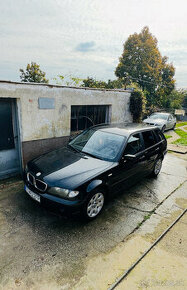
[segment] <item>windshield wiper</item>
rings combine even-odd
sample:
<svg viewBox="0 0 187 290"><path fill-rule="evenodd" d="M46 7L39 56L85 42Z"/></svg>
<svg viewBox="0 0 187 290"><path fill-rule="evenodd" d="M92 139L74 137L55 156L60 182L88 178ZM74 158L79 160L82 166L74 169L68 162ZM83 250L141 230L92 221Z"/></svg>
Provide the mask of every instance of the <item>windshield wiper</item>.
<svg viewBox="0 0 187 290"><path fill-rule="evenodd" d="M86 157L82 156L82 154L81 153L83 152L79 150L73 146L69 144L67 146L74 150L76 152L80 154L81 154L81 156L82 158L87 159Z"/></svg>
<svg viewBox="0 0 187 290"><path fill-rule="evenodd" d="M81 151L81 152L90 156L94 158L103 160L103 159L99 157L85 151Z"/></svg>
<svg viewBox="0 0 187 290"><path fill-rule="evenodd" d="M73 146L69 144L67 146L71 148L75 151L79 153L82 152Z"/></svg>

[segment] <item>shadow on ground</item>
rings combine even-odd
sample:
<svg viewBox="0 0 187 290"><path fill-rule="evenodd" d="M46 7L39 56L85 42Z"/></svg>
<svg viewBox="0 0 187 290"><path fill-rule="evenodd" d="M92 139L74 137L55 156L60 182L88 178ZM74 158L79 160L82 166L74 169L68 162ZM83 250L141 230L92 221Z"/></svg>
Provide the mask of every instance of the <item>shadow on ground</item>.
<svg viewBox="0 0 187 290"><path fill-rule="evenodd" d="M0 270L0 285L16 285L16 281L22 281L17 283L31 288L35 285L44 283L54 283L59 286L68 283L72 284L84 274L85 267L84 260L97 255L109 251L126 237L143 221L145 216L150 213L179 186L185 181L185 162L169 154L166 159L160 176L156 179L152 179L146 178L141 182L113 200L108 202L101 216L90 223L86 223L78 215L69 217L50 212L33 201L23 190L23 183L17 180L16 182L10 183L0 189L0 245L1 243L0 256L1 263Z"/></svg>

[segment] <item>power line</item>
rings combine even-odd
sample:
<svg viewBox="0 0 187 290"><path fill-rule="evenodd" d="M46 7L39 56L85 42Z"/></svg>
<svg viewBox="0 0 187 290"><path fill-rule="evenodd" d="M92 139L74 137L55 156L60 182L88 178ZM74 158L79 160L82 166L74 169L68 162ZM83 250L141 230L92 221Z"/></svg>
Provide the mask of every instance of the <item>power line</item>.
<svg viewBox="0 0 187 290"><path fill-rule="evenodd" d="M132 78L134 77L129 76L129 79L135 80L141 82L147 83L158 86L158 85L162 85L162 87L170 87L168 85L164 85L161 83L157 83L145 80L137 78Z"/></svg>

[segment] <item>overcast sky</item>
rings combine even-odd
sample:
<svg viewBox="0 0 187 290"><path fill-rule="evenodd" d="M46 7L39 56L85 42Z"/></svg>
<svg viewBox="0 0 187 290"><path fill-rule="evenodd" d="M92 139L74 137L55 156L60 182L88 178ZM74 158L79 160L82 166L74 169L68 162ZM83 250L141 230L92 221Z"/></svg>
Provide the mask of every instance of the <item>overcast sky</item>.
<svg viewBox="0 0 187 290"><path fill-rule="evenodd" d="M172 62L176 69L176 73L177 87L187 87L187 0L69 0L0 0L0 79L19 81L19 68L25 68L27 64L32 61L37 62L46 73L47 78L51 80L59 74L65 75L70 74L77 77L85 78L88 76L104 80L115 78L114 71L123 50L123 44L127 39L129 35L135 32L139 33L144 26L149 26L151 33L156 36L161 54L169 57L169 62Z"/></svg>

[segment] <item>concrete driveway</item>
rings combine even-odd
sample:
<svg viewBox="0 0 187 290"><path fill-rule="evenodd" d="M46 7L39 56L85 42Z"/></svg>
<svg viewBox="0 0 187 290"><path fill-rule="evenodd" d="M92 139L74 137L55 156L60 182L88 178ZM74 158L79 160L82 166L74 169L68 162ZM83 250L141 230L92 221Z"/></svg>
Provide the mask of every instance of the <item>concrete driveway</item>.
<svg viewBox="0 0 187 290"><path fill-rule="evenodd" d="M72 289L80 280L84 275L87 270L87 262L96 257L109 252L138 228L153 212L157 210L162 203L178 188L184 183L187 178L186 169L186 161L171 154L168 154L164 161L161 173L157 179L146 178L140 183L107 204L101 216L90 223L85 223L77 217L69 219L62 216L57 216L40 207L26 195L23 190L23 183L20 181L0 185L0 288L5 289ZM97 279L97 270L95 274L95 279ZM88 289L95 289L94 286Z"/></svg>

